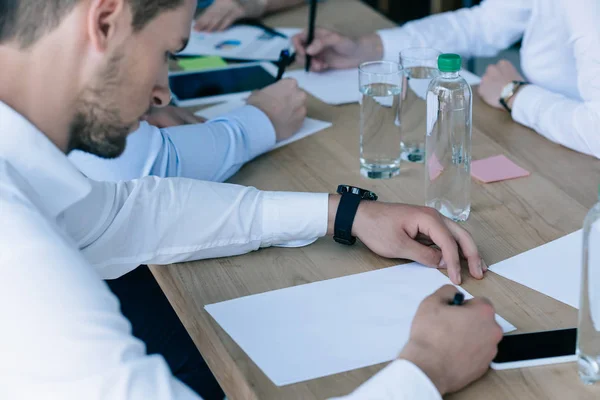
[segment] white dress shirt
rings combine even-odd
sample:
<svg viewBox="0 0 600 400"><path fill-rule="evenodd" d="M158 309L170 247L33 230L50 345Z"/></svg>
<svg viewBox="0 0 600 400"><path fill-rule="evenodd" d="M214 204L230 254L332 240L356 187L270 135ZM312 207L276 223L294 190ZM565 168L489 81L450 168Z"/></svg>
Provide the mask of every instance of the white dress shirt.
<svg viewBox="0 0 600 400"><path fill-rule="evenodd" d="M458 53L465 57L480 56L493 56L522 38L521 67L526 79L533 84L522 88L515 97L512 114L514 120L535 130L552 141L580 152L600 158L600 0L484 0L480 6L436 15L405 24L401 27L378 32L383 41L385 58L397 61L399 52L403 49L416 46L434 47L441 51Z"/></svg>
<svg viewBox="0 0 600 400"><path fill-rule="evenodd" d="M220 182L224 181L234 174L247 162L269 150L275 145L276 137L274 128L268 117L259 109L249 105L202 124L186 125L160 129L145 122L141 123L139 128L128 137L126 151L117 159L103 159L93 155L79 151L74 151L69 154L69 159L87 176L98 181L110 181L131 180L150 175L162 177L183 177Z"/></svg>
<svg viewBox="0 0 600 400"><path fill-rule="evenodd" d="M324 194L262 192L252 188L180 178L164 179L149 177L129 182L99 182L88 179L33 124L0 101L0 288L0 313L4 322L0 331L0 399L87 399L197 399L196 395L172 376L163 358L157 355L147 356L143 343L131 335L130 323L120 313L118 301L102 280L119 277L143 263L162 264L205 258L239 254L292 240L324 236L327 228L328 196ZM436 398L436 391L429 380L418 368L406 361L397 361L353 394L353 399L404 399L417 393L420 399Z"/></svg>

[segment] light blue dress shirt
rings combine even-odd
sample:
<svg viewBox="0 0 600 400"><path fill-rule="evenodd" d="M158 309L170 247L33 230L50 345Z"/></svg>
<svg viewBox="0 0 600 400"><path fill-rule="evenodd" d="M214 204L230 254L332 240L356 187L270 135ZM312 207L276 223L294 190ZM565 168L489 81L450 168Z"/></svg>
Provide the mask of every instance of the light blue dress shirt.
<svg viewBox="0 0 600 400"><path fill-rule="evenodd" d="M225 181L239 170L243 164L271 149L277 140L273 126L267 116L260 110L252 106L245 106L202 124L186 125L160 129L145 122L141 123L140 127L128 137L126 149L122 155L115 159L104 159L79 151L70 152L69 158L87 177L100 181L126 181L150 175L162 177L181 177L220 182Z"/></svg>

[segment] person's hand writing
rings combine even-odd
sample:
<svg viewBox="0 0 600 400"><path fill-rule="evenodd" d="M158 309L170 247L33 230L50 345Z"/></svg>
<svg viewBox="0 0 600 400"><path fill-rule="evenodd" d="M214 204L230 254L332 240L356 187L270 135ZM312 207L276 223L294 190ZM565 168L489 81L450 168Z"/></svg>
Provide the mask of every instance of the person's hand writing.
<svg viewBox="0 0 600 400"><path fill-rule="evenodd" d="M379 60L383 55L383 46L381 40L378 35L374 34L356 39L353 39L335 32L321 28L316 28L312 43L306 48L306 43L308 34L306 30L291 38L297 53L296 61L303 64L306 54L312 56L311 65L311 71L323 71L329 69L344 69L357 67L363 62L368 61Z"/></svg>
<svg viewBox="0 0 600 400"><path fill-rule="evenodd" d="M152 107L150 112L143 118L149 123L160 128L164 128L181 125L202 123L206 121L205 119L194 115L192 112L186 109L173 106L167 106L165 107Z"/></svg>
<svg viewBox="0 0 600 400"><path fill-rule="evenodd" d="M497 346L503 335L501 327L496 323L494 307L486 298L476 298L466 301L462 306L451 306L447 304L452 300L457 289L450 285L446 285L424 300L420 305L413 321L409 341L401 352L398 358L410 361L421 369L430 379L442 395L457 391L484 375L497 352Z"/></svg>
<svg viewBox="0 0 600 400"><path fill-rule="evenodd" d="M306 93L299 88L297 82L293 79L284 79L263 89L255 92L248 98L247 103L256 107L265 113L272 123L275 129L278 142L288 138L298 131L303 123L307 113L306 103L307 99Z"/></svg>
<svg viewBox="0 0 600 400"><path fill-rule="evenodd" d="M478 89L478 92L484 101L489 105L496 108L504 109L499 101L500 99L503 88L512 81L522 81L525 79L510 62L506 60L500 60L497 64L493 64L488 67L482 79ZM514 96L509 100L508 104L511 109L515 96Z"/></svg>
<svg viewBox="0 0 600 400"><path fill-rule="evenodd" d="M482 279L487 267L481 259L476 245L470 234L458 224L443 216L432 208L400 204L365 201L361 201L353 225L352 234L357 237L372 251L384 257L406 259L413 260L430 267L446 269L452 282L459 285L462 281L461 275L460 252L467 260L470 273L475 279ZM339 196L330 196L328 233L332 235Z"/></svg>

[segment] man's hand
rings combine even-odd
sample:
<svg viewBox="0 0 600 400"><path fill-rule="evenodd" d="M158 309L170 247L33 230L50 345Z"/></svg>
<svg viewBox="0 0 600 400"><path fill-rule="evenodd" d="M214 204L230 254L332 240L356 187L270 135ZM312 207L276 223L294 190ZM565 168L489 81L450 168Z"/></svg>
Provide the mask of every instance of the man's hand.
<svg viewBox="0 0 600 400"><path fill-rule="evenodd" d="M243 5L238 0L215 0L196 20L193 28L197 31L209 32L216 31L221 31L230 27L233 23L242 18L256 18L263 14L266 2L259 0L246 0Z"/></svg>
<svg viewBox="0 0 600 400"><path fill-rule="evenodd" d="M307 113L306 103L307 99L306 93L299 88L297 82L292 79L284 79L263 89L255 92L248 98L247 103L258 108L266 114L271 121L276 131L276 138L278 142L288 138L298 131L302 125Z"/></svg>
<svg viewBox="0 0 600 400"><path fill-rule="evenodd" d="M359 66L362 62L378 60L383 57L383 46L380 37L374 34L355 39L350 38L326 29L317 28L312 43L307 47L305 46L307 38L306 30L291 38L297 53L296 61L304 64L305 54L312 56L311 65L311 71L323 71L329 69L342 69L351 68Z"/></svg>
<svg viewBox="0 0 600 400"><path fill-rule="evenodd" d="M452 306L448 305L457 291L455 287L446 285L424 300L421 304L413 321L410 338L398 358L410 361L420 368L431 380L442 395L459 390L484 375L497 352L497 345L503 336L502 328L496 323L494 307L487 299L477 298L466 301L462 306Z"/></svg>
<svg viewBox="0 0 600 400"><path fill-rule="evenodd" d="M431 267L447 269L451 281L456 284L461 284L460 252L467 260L470 273L475 279L482 279L487 267L481 259L474 241L470 234L458 224L443 216L432 208L400 204L365 201L361 201L353 225L352 234L357 237L370 249L383 257L409 259ZM339 200L339 196L331 195L329 202L329 210L328 233L332 234Z"/></svg>
<svg viewBox="0 0 600 400"><path fill-rule="evenodd" d="M207 121L203 118L195 116L193 113L186 109L173 106L160 107L162 108L155 107L151 108L150 112L143 118L150 124L162 128L190 124L197 124Z"/></svg>
<svg viewBox="0 0 600 400"><path fill-rule="evenodd" d="M487 104L495 108L504 109L499 101L503 88L512 81L524 81L523 77L509 61L505 60L501 60L496 64L488 66L479 86L478 91L480 95ZM508 103L509 106L512 110L512 104L516 96L513 96Z"/></svg>

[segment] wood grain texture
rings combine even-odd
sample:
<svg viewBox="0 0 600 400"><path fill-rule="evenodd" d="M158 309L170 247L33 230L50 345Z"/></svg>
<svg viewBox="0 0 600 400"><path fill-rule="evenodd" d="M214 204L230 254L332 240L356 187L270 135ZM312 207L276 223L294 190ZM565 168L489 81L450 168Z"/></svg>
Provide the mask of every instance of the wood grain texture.
<svg viewBox="0 0 600 400"><path fill-rule="evenodd" d="M166 266L153 266L152 270L167 296L230 399L322 399L350 392L382 368L380 365L284 387L276 387L271 382L204 310L205 305L238 297L395 265L403 261L386 259L373 254L361 244L351 247L340 246L327 237L306 248L296 249L270 248L242 256ZM586 212L595 202L600 162L551 143L534 132L513 122L507 113L487 107L475 94L474 101L473 159L477 159L502 153L533 173L527 178L486 185L474 183L472 189L472 214L466 226L473 234L487 263L492 264L528 250L580 228ZM233 178L232 182L273 190L332 192L340 182L375 190L382 200L423 204L423 165L402 164L400 177L390 180L368 180L360 176L358 160L358 104L332 107L310 98L308 116L333 122L332 128L261 157L248 164ZM560 365L499 372L491 370L482 380L447 398L456 399L600 399L600 387L583 387L577 378L576 364ZM489 272L483 281L475 281L464 275L464 288L474 295L490 297L498 312L524 332L569 327L576 325L577 312L571 307ZM356 35L392 26L390 22L356 0L330 0L319 5L318 24ZM307 13L305 7L267 19L270 26L305 26ZM566 274L580 265L565 266Z"/></svg>

